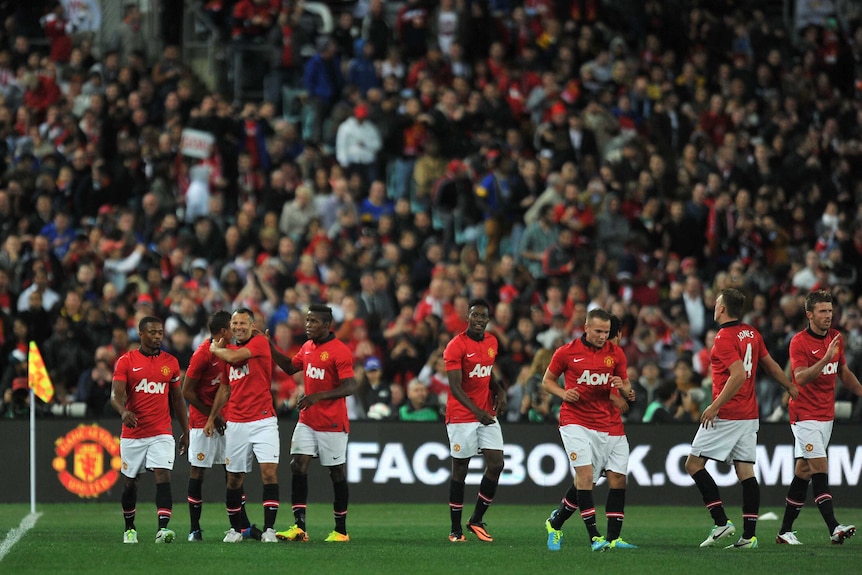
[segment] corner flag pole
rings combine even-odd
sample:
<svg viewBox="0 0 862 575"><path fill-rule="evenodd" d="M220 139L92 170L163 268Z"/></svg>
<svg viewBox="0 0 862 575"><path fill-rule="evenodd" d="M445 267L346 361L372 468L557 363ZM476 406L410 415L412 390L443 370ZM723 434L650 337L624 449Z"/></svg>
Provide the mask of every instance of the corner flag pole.
<svg viewBox="0 0 862 575"><path fill-rule="evenodd" d="M30 473L30 510L31 514L36 514L36 430L35 407L35 395L33 389L29 388L29 417L30 421L29 428L30 451L29 455Z"/></svg>

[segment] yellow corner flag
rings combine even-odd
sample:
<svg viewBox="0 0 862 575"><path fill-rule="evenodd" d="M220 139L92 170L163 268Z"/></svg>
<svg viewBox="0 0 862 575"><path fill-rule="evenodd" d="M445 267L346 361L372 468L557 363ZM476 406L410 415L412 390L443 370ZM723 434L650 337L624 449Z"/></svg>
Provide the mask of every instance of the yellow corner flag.
<svg viewBox="0 0 862 575"><path fill-rule="evenodd" d="M29 386L37 397L46 403L50 402L54 395L54 389L40 352L35 342L31 340L29 344L28 365L28 382Z"/></svg>

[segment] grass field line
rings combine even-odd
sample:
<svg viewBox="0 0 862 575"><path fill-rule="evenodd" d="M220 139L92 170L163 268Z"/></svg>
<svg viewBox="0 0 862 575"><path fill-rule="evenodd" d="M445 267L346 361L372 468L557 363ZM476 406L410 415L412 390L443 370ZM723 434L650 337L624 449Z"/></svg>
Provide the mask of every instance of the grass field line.
<svg viewBox="0 0 862 575"><path fill-rule="evenodd" d="M12 528L0 544L0 562L5 557L16 543L31 529L35 526L36 522L42 513L28 513L22 520L18 527Z"/></svg>

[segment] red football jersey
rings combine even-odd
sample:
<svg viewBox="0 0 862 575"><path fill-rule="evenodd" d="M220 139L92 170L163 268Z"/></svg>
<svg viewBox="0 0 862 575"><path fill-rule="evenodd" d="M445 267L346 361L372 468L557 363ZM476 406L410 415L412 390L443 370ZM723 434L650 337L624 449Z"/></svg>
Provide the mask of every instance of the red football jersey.
<svg viewBox="0 0 862 575"><path fill-rule="evenodd" d="M143 354L138 350L133 350L120 357L115 366L113 379L126 383L127 397L125 407L137 416L137 425L133 428L122 425L121 438L145 438L159 435L172 434L172 424L170 412L170 389L180 387L180 369L177 359L172 355L163 351L151 356Z"/></svg>
<svg viewBox="0 0 862 575"><path fill-rule="evenodd" d="M462 374L462 387L467 396L482 410L492 412L494 405L490 385L492 371L498 351L498 342L496 336L486 332L482 341L476 341L463 332L453 338L447 345L443 354L446 371L460 370ZM478 421L473 413L450 393L447 400L446 415L446 423L465 423Z"/></svg>
<svg viewBox="0 0 862 575"><path fill-rule="evenodd" d="M212 406L216 394L222 381L224 381L226 369L226 363L215 356L210 351L211 339L206 339L194 352L186 372L186 377L197 379L198 383L195 391L197 396L205 405ZM189 405L189 420L191 428L203 428L209 418L193 406ZM221 411L221 415L225 420L229 420L228 409L228 404Z"/></svg>
<svg viewBox="0 0 862 575"><path fill-rule="evenodd" d="M268 340L262 335L255 335L243 344L238 344L235 348L245 347L251 351L251 357L243 363L227 365L227 380L231 388L231 394L229 414L229 420L233 422L250 422L275 416L271 391L272 367L272 358Z"/></svg>
<svg viewBox="0 0 862 575"><path fill-rule="evenodd" d="M815 379L804 386L799 386L799 396L789 402L789 414L791 423L803 420L830 421L834 419L835 390L838 369L846 363L843 340L839 340L836 354ZM829 329L825 336L821 337L806 329L796 334L792 339L789 347L791 371L813 365L822 358L829 344L839 333L836 329Z"/></svg>
<svg viewBox="0 0 862 575"><path fill-rule="evenodd" d="M312 340L306 341L292 360L293 365L301 370L304 376L304 391L305 395L333 389L340 387L343 380L354 377L352 354L346 344L332 336L318 345ZM300 422L317 431L330 432L349 432L349 423L345 397L318 402L300 412Z"/></svg>
<svg viewBox="0 0 862 575"><path fill-rule="evenodd" d="M713 380L712 395L713 401L721 393L730 375L730 366L736 361L742 361L745 371L745 382L731 399L720 408L718 417L728 420L758 419L759 416L755 382L759 360L768 354L760 333L752 326L738 322L731 322L721 327L716 335L711 354L712 380Z"/></svg>
<svg viewBox="0 0 862 575"><path fill-rule="evenodd" d="M560 426L575 424L600 432L611 432L619 421L614 421L612 411L619 411L608 398L612 388L609 378L616 376L627 378L627 365L625 355L620 347L610 342L599 348L586 343L585 335L557 349L554 354L548 368L552 374L564 375L566 389L576 389L581 397L576 403L563 402L560 411Z"/></svg>

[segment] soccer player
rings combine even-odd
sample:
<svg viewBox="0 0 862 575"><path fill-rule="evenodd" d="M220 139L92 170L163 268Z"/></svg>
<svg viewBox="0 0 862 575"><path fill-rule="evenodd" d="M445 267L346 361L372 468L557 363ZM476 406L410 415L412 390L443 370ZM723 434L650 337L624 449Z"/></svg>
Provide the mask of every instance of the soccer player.
<svg viewBox="0 0 862 575"><path fill-rule="evenodd" d="M307 339L292 359L281 353L270 339L273 359L282 370L291 375L301 371L304 375L304 394L298 398L297 407L300 411L300 418L293 432L291 447L292 493L292 506L295 522L288 530L276 533L279 539L291 541L309 541L306 529L306 514L308 494L308 467L312 458L319 457L321 465L328 468L334 492L333 508L335 527L326 538L326 542L346 542L350 540L346 526L349 492L346 476L346 461L349 425L345 398L355 392L356 382L354 377L352 353L344 343L337 339L331 329L333 319L331 307L313 303L308 309L305 322Z"/></svg>
<svg viewBox="0 0 862 575"><path fill-rule="evenodd" d="M705 467L707 459L732 463L742 487L743 534L737 541L725 548L745 549L757 547L756 527L760 503L760 490L754 471L758 427L758 408L755 391L755 378L759 364L795 398L799 389L788 380L781 368L768 353L760 333L752 326L741 323L745 296L738 289L723 289L716 299L714 317L719 326L711 354L712 382L712 402L702 413L700 426L692 442L691 452L687 458L685 468L694 480L714 521L710 535L701 543L701 547L713 546L719 539L735 534L735 526L728 520L716 483Z"/></svg>
<svg viewBox="0 0 862 575"><path fill-rule="evenodd" d="M625 479L627 471L628 447L617 406L610 400L615 389L624 397L632 397L632 389L627 374L626 358L621 348L609 340L612 316L605 310L596 307L587 314L584 335L556 350L543 377L542 387L563 400L560 415L560 433L563 445L573 463L575 478L560 506L546 522L549 550L559 550L562 538L561 526L579 507L593 551L603 551L608 548L635 548L619 537L622 524L625 496ZM606 506L608 521L608 538L601 535L597 527L593 497L593 486L600 476L603 468L607 473L610 489ZM561 388L557 383L560 376L565 377L565 388Z"/></svg>
<svg viewBox="0 0 862 575"><path fill-rule="evenodd" d="M148 316L141 319L138 328L141 348L125 353L117 362L113 373L111 404L122 417L122 426L120 447L124 485L121 498L125 524L124 543L138 543L135 524L138 474L150 468L155 474L158 524L155 543L172 543L176 533L168 528L172 512L172 500L170 478L176 446L172 431L171 404L182 431L179 449L180 456L185 454L189 444L189 423L179 381L180 370L177 358L160 349L164 333L162 321L157 318Z"/></svg>
<svg viewBox="0 0 862 575"><path fill-rule="evenodd" d="M263 484L264 527L260 540L265 543L277 542L274 526L279 506L279 490L277 471L280 453L280 443L277 420L270 390L272 375L272 358L269 344L265 335L253 333L254 317L252 310L240 307L231 316L230 328L237 345L229 347L225 338L211 340L210 351L213 356L228 363L227 381L222 380L213 403L204 430L206 436L213 437L216 427L216 420L225 404L230 400L229 416L225 433L225 457L227 474L226 505L231 527L222 541L229 543L241 542L243 538L242 500L244 475L251 470L252 453L258 462Z"/></svg>
<svg viewBox="0 0 862 575"><path fill-rule="evenodd" d="M498 350L498 342L495 336L484 331L490 320L490 304L484 299L473 299L468 304L467 329L450 340L443 353L450 390L447 402L446 421L452 460L449 501L451 525L449 540L453 542L466 542L461 523L466 478L470 459L481 452L485 461L485 468L474 510L467 524L467 529L483 542L494 541L483 521L484 514L493 500L504 465L502 431L497 417L503 414L507 406L507 396L492 373Z"/></svg>
<svg viewBox="0 0 862 575"><path fill-rule="evenodd" d="M805 502L809 481L813 485L814 500L827 526L833 544L841 544L856 533L856 526L840 524L835 518L828 483L827 447L831 438L834 416L836 377L840 377L842 384L858 396L862 396L862 385L846 364L844 348L840 333L831 327L833 316L833 301L830 293L819 290L809 293L805 300L805 311L809 324L808 329L798 332L791 340L789 350L793 380L799 388L799 395L789 402L790 423L795 440L795 476L788 490L783 521L775 542L782 544L801 545L792 528Z"/></svg>
<svg viewBox="0 0 862 575"><path fill-rule="evenodd" d="M183 382L182 393L189 405L190 441L188 452L190 467L187 499L189 504L190 526L189 541L202 541L200 522L202 507L202 486L206 470L216 464L223 465L225 461L225 439L224 435L226 407L222 409L221 415L215 418L215 429L217 433L210 437L205 435L204 428L209 417L215 396L226 374L227 364L210 353L210 346L213 340L231 340L233 336L230 328L231 314L226 311L217 311L210 317L209 326L211 337L200 344L193 354ZM250 524L245 509L245 496L243 493L241 517L244 535L258 539L262 536L260 530Z"/></svg>

